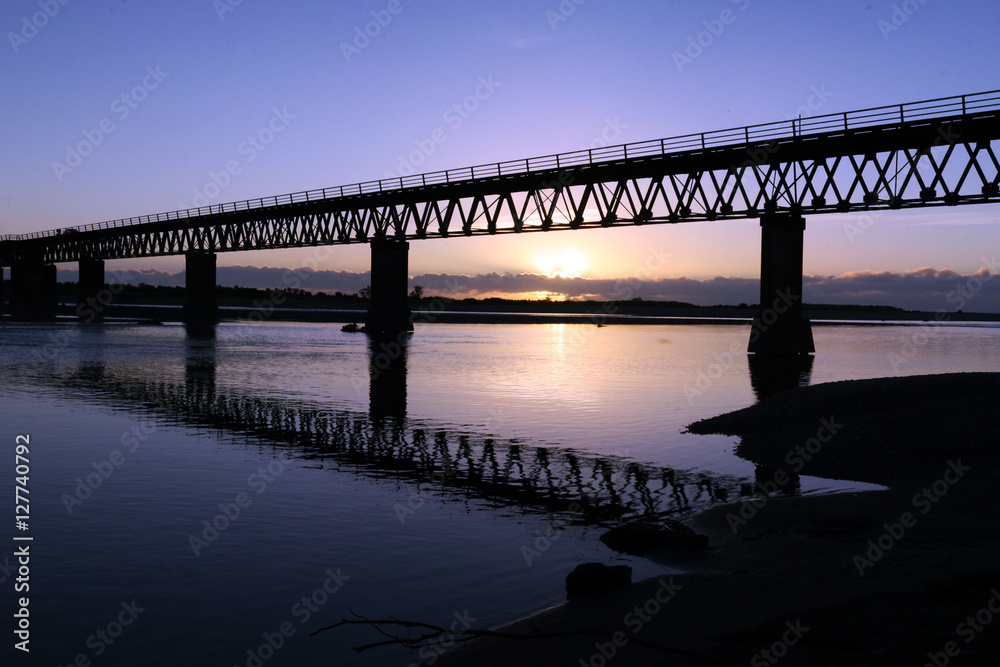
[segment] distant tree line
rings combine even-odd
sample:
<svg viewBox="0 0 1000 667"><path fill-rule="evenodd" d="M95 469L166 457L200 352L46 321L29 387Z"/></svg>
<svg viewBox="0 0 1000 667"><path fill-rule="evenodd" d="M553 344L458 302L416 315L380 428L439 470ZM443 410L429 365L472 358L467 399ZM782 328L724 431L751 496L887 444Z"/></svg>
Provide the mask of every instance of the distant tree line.
<svg viewBox="0 0 1000 667"><path fill-rule="evenodd" d="M758 304L751 304L700 306L686 302L668 300L660 301L636 297L626 300L614 300L608 301L588 300L557 301L550 299L514 299L495 297L457 299L443 296L427 296L423 286L415 285L408 295L411 300L421 302L434 299L445 304L472 304L479 303L496 305L507 304L526 306L541 304L554 307L563 305L567 308L593 306L607 303L630 308L690 308L726 308L757 310ZM231 287L219 286L216 290L219 299L265 299L276 294L284 296L287 300L319 302L368 301L371 297L371 286L366 286L353 293L337 291L331 293L288 287L274 290L236 286ZM176 300L184 298L185 288L181 286L165 286L140 283L136 285L128 284L122 286L121 296L131 299L147 297ZM804 308L837 311L885 311L908 312L905 308L877 305L803 304ZM59 294L66 297L75 295L78 284L74 282L62 282L57 285ZM4 295L10 295L10 279L4 281Z"/></svg>

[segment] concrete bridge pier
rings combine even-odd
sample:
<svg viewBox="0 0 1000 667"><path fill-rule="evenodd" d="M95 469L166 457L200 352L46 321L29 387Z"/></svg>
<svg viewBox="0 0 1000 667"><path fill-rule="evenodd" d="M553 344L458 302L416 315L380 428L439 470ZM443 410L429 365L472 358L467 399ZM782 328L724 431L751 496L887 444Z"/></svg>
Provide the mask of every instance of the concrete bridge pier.
<svg viewBox="0 0 1000 667"><path fill-rule="evenodd" d="M371 335L394 337L401 333L413 331L411 312L408 306L408 242L386 239L371 241L372 260L371 265L371 300L366 319L366 332Z"/></svg>
<svg viewBox="0 0 1000 667"><path fill-rule="evenodd" d="M216 277L217 261L216 254L211 252L188 252L185 256L186 260L185 283L185 299L182 316L185 323L201 324L218 322L219 314L217 302L217 281Z"/></svg>
<svg viewBox="0 0 1000 667"><path fill-rule="evenodd" d="M11 312L15 318L36 321L55 320L57 304L57 270L55 265L29 261L16 264L11 267Z"/></svg>
<svg viewBox="0 0 1000 667"><path fill-rule="evenodd" d="M802 317L803 244L805 225L805 219L800 215L789 213L772 213L761 216L762 240L761 249L760 305L758 314L753 321L748 350L750 354L771 355L787 354L799 355L810 354L815 351L810 322Z"/></svg>
<svg viewBox="0 0 1000 667"><path fill-rule="evenodd" d="M102 294L106 287L105 278L105 260L85 258L80 260L79 265L78 295L76 310L77 315L88 322L103 320L105 308L110 302L110 293Z"/></svg>

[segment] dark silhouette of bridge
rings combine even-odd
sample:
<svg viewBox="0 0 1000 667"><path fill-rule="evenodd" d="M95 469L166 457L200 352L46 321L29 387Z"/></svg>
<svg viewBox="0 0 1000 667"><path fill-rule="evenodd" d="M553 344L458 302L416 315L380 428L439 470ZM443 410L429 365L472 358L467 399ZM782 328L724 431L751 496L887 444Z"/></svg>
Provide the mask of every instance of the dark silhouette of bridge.
<svg viewBox="0 0 1000 667"><path fill-rule="evenodd" d="M186 320L216 320L215 283L216 252L364 243L372 245L372 297L367 323L369 333L394 335L414 329L406 301L408 241L439 238L736 219L759 219L762 230L760 309L751 329L750 353L809 353L814 350L810 325L801 315L802 256L805 215L1000 203L1000 169L995 142L1000 141L1000 91L987 92L505 162L229 203L17 236L0 237L0 266L11 267L13 309L27 316L49 313L55 299L55 263L80 262L80 305L96 298L104 284L105 260L185 254L187 270Z"/></svg>

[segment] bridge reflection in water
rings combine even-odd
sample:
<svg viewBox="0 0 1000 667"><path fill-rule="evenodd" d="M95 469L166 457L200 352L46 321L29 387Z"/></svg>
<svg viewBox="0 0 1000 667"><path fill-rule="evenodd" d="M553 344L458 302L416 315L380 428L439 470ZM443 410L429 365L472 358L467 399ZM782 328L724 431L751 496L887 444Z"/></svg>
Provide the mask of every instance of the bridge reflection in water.
<svg viewBox="0 0 1000 667"><path fill-rule="evenodd" d="M810 355L747 355L751 386L758 403L776 394L810 384L814 357Z"/></svg>
<svg viewBox="0 0 1000 667"><path fill-rule="evenodd" d="M527 512L568 513L570 521L598 523L624 518L682 513L736 497L747 478L659 466L619 456L542 446L518 440L501 439L457 427L406 418L406 344L397 354L380 356L385 348L370 343L370 412L331 407L317 402L270 395L221 382L217 377L217 352L211 327L187 330L183 378L163 372L158 377L125 375L118 367L101 362L86 362L59 378L60 387L78 398L82 396L104 407L216 434L222 440L243 444L248 442L291 451L291 456L362 476L435 485L437 499L481 502L487 506L514 507Z"/></svg>

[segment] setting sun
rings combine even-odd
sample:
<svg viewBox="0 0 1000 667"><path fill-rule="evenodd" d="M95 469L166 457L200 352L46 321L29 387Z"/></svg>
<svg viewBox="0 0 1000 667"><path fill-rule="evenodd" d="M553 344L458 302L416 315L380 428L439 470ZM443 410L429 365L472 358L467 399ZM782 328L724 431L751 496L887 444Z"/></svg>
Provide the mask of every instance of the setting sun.
<svg viewBox="0 0 1000 667"><path fill-rule="evenodd" d="M535 260L537 268L548 277L556 277L571 278L581 276L583 270L587 268L588 264L584 256L576 250L567 250L555 255L539 255Z"/></svg>

